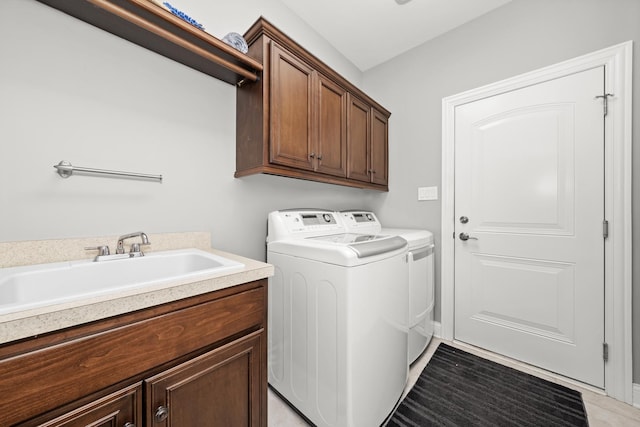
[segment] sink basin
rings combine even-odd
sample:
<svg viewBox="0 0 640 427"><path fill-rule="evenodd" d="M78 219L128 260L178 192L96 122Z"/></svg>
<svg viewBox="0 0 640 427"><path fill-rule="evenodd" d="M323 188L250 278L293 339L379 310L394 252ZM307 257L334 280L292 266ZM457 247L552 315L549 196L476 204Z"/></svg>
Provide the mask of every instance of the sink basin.
<svg viewBox="0 0 640 427"><path fill-rule="evenodd" d="M141 257L95 262L87 260L53 263L0 269L0 315L112 293L186 279L196 281L210 275L217 275L243 269L245 264L207 252L196 249L150 252Z"/></svg>

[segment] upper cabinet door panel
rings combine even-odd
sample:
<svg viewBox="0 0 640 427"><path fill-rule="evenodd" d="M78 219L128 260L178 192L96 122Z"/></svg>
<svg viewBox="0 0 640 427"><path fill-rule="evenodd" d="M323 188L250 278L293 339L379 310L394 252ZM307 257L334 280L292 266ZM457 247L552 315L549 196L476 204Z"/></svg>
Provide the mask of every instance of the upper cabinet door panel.
<svg viewBox="0 0 640 427"><path fill-rule="evenodd" d="M371 134L371 182L377 184L384 185L388 185L388 117L373 108Z"/></svg>
<svg viewBox="0 0 640 427"><path fill-rule="evenodd" d="M324 173L342 177L346 176L347 165L346 120L347 90L321 75L319 75L318 126L318 143L317 148L318 156L317 171Z"/></svg>
<svg viewBox="0 0 640 427"><path fill-rule="evenodd" d="M271 100L270 104L271 126L270 162L295 168L312 170L315 154L313 147L315 143L312 131L313 115L313 94L314 70L275 43L271 41Z"/></svg>
<svg viewBox="0 0 640 427"><path fill-rule="evenodd" d="M348 143L348 162L347 177L353 179L366 182L370 181L369 169L370 169L369 159L370 121L370 108L367 104L355 97L349 95L348 108L348 122L349 124L347 133Z"/></svg>

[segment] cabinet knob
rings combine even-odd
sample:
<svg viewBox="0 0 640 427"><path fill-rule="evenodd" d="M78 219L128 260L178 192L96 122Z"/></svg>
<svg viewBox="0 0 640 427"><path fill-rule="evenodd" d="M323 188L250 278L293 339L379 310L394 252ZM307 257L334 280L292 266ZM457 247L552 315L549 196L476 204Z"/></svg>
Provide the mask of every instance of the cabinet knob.
<svg viewBox="0 0 640 427"><path fill-rule="evenodd" d="M168 408L165 406L160 406L156 409L155 416L155 421L158 422L162 422L166 420L168 418L169 412Z"/></svg>
<svg viewBox="0 0 640 427"><path fill-rule="evenodd" d="M322 160L322 155L318 155L317 158L318 160Z"/></svg>
<svg viewBox="0 0 640 427"><path fill-rule="evenodd" d="M125 423L124 427L135 427L135 424L130 422L126 422L128 423Z"/></svg>
<svg viewBox="0 0 640 427"><path fill-rule="evenodd" d="M316 157L316 154L313 152L309 154L309 157L313 159L314 158Z"/></svg>

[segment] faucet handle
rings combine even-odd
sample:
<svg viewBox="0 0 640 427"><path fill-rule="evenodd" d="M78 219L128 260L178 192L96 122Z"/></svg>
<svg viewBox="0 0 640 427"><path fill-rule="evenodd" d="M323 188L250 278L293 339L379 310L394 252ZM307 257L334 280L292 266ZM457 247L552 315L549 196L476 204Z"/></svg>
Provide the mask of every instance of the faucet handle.
<svg viewBox="0 0 640 427"><path fill-rule="evenodd" d="M142 250L141 251L141 246L146 246L150 244L148 241L145 243L133 243L130 245L130 249L129 253L133 256L143 256L144 254Z"/></svg>
<svg viewBox="0 0 640 427"><path fill-rule="evenodd" d="M98 250L98 256L103 256L110 255L110 251L108 246L106 245L98 245L100 246L92 247L86 247L83 249L88 250Z"/></svg>
<svg viewBox="0 0 640 427"><path fill-rule="evenodd" d="M138 253L142 254L141 247L140 249L141 244L139 243L132 243L130 246L130 253Z"/></svg>

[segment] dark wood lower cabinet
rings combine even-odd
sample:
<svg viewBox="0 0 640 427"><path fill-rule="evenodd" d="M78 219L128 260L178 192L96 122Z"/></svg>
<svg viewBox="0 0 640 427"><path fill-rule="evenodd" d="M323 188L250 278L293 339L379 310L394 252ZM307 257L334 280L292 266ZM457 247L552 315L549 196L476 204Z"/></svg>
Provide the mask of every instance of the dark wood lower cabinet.
<svg viewBox="0 0 640 427"><path fill-rule="evenodd" d="M264 345L261 331L253 334L161 373L145 381L147 409L152 411L147 413L147 427L191 426L198 427L231 426L238 427L260 426L260 409L257 405L251 406L250 402L259 400L260 366L261 352Z"/></svg>
<svg viewBox="0 0 640 427"><path fill-rule="evenodd" d="M73 427L80 426L103 427L129 427L142 426L142 384L136 382L136 384L116 392L57 417L51 420L37 424L43 427Z"/></svg>
<svg viewBox="0 0 640 427"><path fill-rule="evenodd" d="M267 279L245 284L30 339L0 346L0 426L95 427L182 427L235 426L267 427L266 289Z"/></svg>

